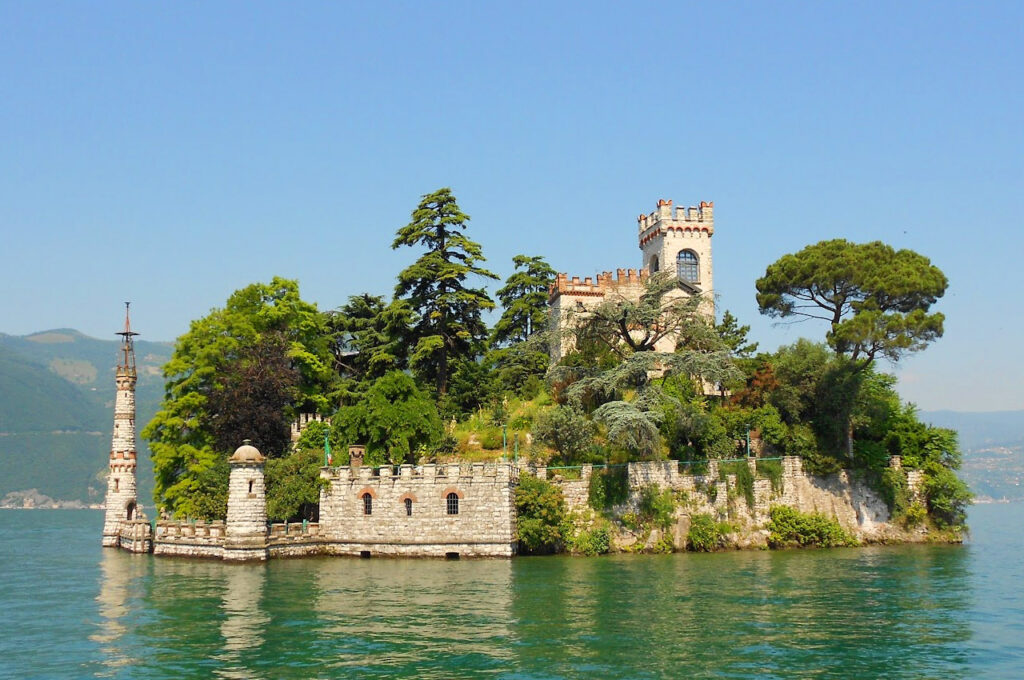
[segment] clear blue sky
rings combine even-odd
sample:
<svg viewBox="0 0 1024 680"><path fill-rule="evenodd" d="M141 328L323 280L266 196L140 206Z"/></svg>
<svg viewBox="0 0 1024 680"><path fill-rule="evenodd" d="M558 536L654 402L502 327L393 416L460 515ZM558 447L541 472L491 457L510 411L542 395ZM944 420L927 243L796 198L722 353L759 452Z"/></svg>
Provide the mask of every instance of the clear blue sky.
<svg viewBox="0 0 1024 680"><path fill-rule="evenodd" d="M767 349L826 331L815 322L781 329L757 314L753 282L778 256L822 239L881 240L924 253L948 274L952 285L938 308L947 314L946 337L898 368L904 396L926 409L1024 409L1024 320L1021 316L1024 190L1024 3L578 3L315 3L65 3L0 2L0 331L17 335L61 326L108 338L121 324L121 300L133 299L136 325L148 340L172 340L238 287L278 275L300 279L303 295L327 310L359 292L391 293L395 275L416 253L390 250L390 242L423 193L451 185L493 270L506 277L514 253L543 254L558 270L580 275L640 264L635 217L666 197L682 204L715 201L714 259L719 308L733 310Z"/></svg>

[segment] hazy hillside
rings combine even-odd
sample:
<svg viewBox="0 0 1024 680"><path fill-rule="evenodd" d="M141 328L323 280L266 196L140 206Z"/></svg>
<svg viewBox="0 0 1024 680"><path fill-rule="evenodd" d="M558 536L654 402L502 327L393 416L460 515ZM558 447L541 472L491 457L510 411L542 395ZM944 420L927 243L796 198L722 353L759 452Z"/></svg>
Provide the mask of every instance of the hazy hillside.
<svg viewBox="0 0 1024 680"><path fill-rule="evenodd" d="M109 453L114 393L114 372L118 357L118 339L100 340L66 328L23 336L0 335L0 498L9 492L33 489L56 499L99 502L105 490L103 478ZM137 392L137 422L140 429L154 414L164 391L159 367L169 359L173 347L168 343L137 341L136 348L139 376ZM140 500L150 505L152 494L152 467L148 450L140 441L139 470Z"/></svg>
<svg viewBox="0 0 1024 680"><path fill-rule="evenodd" d="M1024 500L1024 411L976 412L935 411L922 413L923 419L938 426L951 428L959 431L961 446L964 453L964 464L960 474L981 501L992 500L1004 500L1017 501Z"/></svg>

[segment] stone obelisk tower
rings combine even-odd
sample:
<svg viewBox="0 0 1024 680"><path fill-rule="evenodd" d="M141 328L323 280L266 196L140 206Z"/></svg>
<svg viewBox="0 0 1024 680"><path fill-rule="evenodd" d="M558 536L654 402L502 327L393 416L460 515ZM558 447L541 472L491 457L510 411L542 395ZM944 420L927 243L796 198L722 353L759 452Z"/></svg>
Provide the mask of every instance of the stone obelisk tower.
<svg viewBox="0 0 1024 680"><path fill-rule="evenodd" d="M128 309L130 303L126 303L126 314L124 330L118 333L122 338L120 358L116 371L116 391L112 445L110 453L108 483L105 502L105 518L102 543L104 547L115 547L119 545L120 530L126 522L140 517L137 505L136 474L135 391L137 376L133 339L138 333L131 331Z"/></svg>

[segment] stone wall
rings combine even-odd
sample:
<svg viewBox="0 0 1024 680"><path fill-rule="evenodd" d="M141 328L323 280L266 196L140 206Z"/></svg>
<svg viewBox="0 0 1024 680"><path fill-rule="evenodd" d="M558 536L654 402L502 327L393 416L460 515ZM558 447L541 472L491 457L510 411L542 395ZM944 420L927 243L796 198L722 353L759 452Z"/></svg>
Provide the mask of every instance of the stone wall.
<svg viewBox="0 0 1024 680"><path fill-rule="evenodd" d="M196 523L184 521L164 521L157 522L155 535L153 539L153 554L158 555L165 555L224 559L225 522L217 521L209 523Z"/></svg>
<svg viewBox="0 0 1024 680"><path fill-rule="evenodd" d="M330 484L321 492L319 528L327 553L343 555L379 555L444 556L456 553L461 556L512 556L516 551L513 489L518 480L518 471L510 464L486 464L479 463L371 468L349 467L323 468L321 474ZM449 493L457 499L457 514L449 514Z"/></svg>

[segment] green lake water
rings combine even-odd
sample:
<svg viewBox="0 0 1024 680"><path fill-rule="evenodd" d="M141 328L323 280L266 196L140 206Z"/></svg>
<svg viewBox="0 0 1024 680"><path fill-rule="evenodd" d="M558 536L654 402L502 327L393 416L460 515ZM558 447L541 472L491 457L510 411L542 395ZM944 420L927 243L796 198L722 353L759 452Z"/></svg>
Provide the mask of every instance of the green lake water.
<svg viewBox="0 0 1024 680"><path fill-rule="evenodd" d="M262 565L237 565L126 554L99 547L103 513L95 511L0 511L0 677L232 678L395 677L606 678L709 677L746 678L1023 678L1024 666L1024 504L972 507L972 539L966 546L913 546L804 551L468 561L323 559L281 560Z"/></svg>

